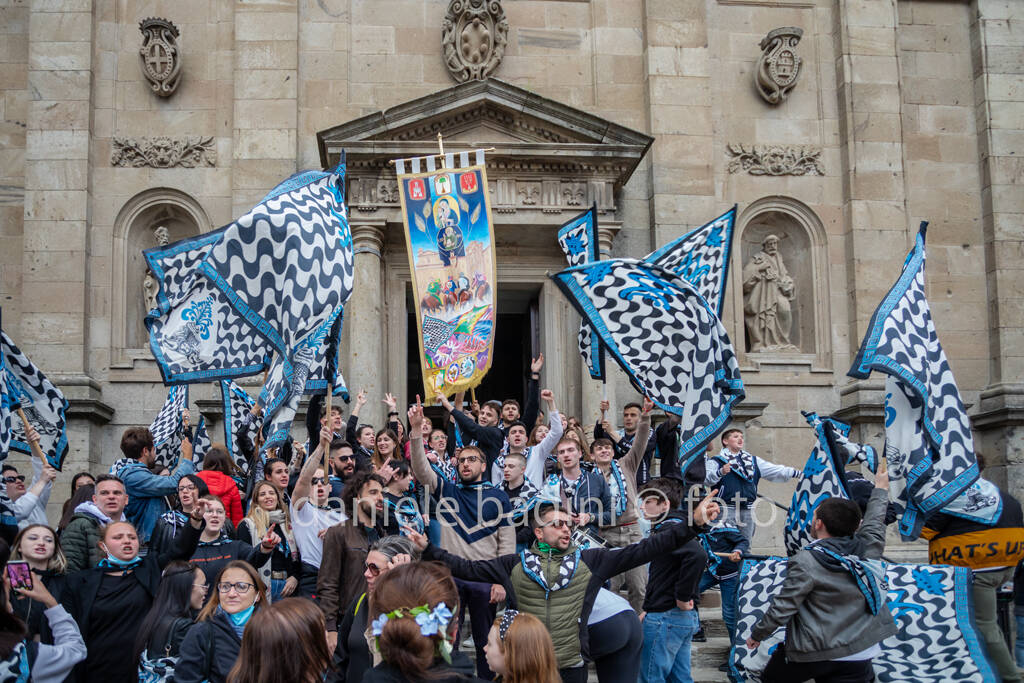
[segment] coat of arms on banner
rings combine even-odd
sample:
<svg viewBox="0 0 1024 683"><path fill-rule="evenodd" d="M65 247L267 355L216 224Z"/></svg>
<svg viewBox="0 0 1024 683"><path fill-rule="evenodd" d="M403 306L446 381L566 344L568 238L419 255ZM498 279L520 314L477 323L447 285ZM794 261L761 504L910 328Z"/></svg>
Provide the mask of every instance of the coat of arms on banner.
<svg viewBox="0 0 1024 683"><path fill-rule="evenodd" d="M431 157L427 159L427 172L419 173L419 159L396 161L419 332L421 365L426 400L478 386L491 365L495 318L495 271L494 242L482 152L475 152L475 164L469 165L469 153L448 155L444 168L434 170ZM406 173L406 163L411 163L413 173Z"/></svg>

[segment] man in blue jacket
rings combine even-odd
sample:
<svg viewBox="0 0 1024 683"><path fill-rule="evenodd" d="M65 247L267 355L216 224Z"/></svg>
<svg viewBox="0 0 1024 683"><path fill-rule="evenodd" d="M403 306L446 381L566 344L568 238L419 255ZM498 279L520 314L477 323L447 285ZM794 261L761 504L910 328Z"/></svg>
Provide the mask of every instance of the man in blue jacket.
<svg viewBox="0 0 1024 683"><path fill-rule="evenodd" d="M157 519L169 509L165 497L176 494L178 483L181 478L196 471L192 462L193 450L191 441L182 436L181 457L177 470L169 476L156 475L149 469L155 461L155 451L152 435L147 427L134 427L126 430L122 436L120 447L124 457L115 462L111 470L124 484L129 498L124 513L136 528L141 542L148 543Z"/></svg>

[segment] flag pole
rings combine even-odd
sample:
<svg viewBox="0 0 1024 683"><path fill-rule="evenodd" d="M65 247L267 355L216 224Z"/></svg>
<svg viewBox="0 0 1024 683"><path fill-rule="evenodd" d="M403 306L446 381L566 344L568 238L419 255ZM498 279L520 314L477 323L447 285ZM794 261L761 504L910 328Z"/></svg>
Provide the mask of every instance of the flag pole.
<svg viewBox="0 0 1024 683"><path fill-rule="evenodd" d="M444 149L442 133L438 132L437 137L439 149L439 156L441 160L441 168L447 168L445 162Z"/></svg>
<svg viewBox="0 0 1024 683"><path fill-rule="evenodd" d="M39 441L28 441L33 454L41 460L44 465L47 464L45 456L38 442ZM26 439L28 439L28 429L30 424L21 407L18 407L17 412L25 428L26 435Z"/></svg>
<svg viewBox="0 0 1024 683"><path fill-rule="evenodd" d="M328 381L325 403L327 424L330 425L332 436L333 438L333 417L331 412L332 406L332 392L333 388ZM330 448L330 444L324 449L323 460L323 466L325 482L329 481L328 458Z"/></svg>

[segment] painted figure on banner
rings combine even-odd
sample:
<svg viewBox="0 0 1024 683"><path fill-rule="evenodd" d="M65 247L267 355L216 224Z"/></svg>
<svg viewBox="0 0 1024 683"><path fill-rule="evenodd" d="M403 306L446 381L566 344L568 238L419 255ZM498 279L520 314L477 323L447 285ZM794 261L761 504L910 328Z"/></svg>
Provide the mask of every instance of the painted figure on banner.
<svg viewBox="0 0 1024 683"><path fill-rule="evenodd" d="M407 240L420 332L424 394L428 400L440 394L448 395L478 385L491 365L495 314L495 267L493 242L484 168L480 164L407 175L399 171L398 179L407 233Z"/></svg>

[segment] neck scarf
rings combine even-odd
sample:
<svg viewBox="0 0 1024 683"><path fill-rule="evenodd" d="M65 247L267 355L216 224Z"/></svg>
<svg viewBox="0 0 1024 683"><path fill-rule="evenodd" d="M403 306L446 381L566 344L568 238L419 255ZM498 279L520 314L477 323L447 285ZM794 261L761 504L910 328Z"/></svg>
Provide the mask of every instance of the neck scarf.
<svg viewBox="0 0 1024 683"><path fill-rule="evenodd" d="M143 560L137 556L130 560L121 560L108 553L106 558L100 560L98 566L105 569L116 571L120 571L124 573L133 570L142 564Z"/></svg>
<svg viewBox="0 0 1024 683"><path fill-rule="evenodd" d="M883 599L880 593L878 582L873 572L861 558L846 551L853 549L852 537L844 538L829 538L809 545L805 548L811 551L814 558L827 569L837 572L842 571L848 572L865 600L868 611L873 615L877 614Z"/></svg>
<svg viewBox="0 0 1024 683"><path fill-rule="evenodd" d="M628 501L628 491L620 468L614 457L610 464L612 476L610 483L612 502L617 517L623 515L626 510Z"/></svg>
<svg viewBox="0 0 1024 683"><path fill-rule="evenodd" d="M732 466L732 472L749 482L753 477L753 456L744 450L734 454L727 448L723 448L718 457L722 459Z"/></svg>
<svg viewBox="0 0 1024 683"><path fill-rule="evenodd" d="M569 501L575 501L575 498L584 478L584 473L581 471L578 477L574 480L567 480L564 475L560 477L560 480L563 494Z"/></svg>
<svg viewBox="0 0 1024 683"><path fill-rule="evenodd" d="M543 588L546 596L551 592L566 588L575 574L579 564L581 551L577 548L569 548L573 551L560 556L556 555L559 551L544 543L538 542L536 547L539 552L546 553L548 561L555 560L559 562L559 575L553 584L548 585L544 571L541 556L528 550L523 551L520 556L523 570L528 577Z"/></svg>

